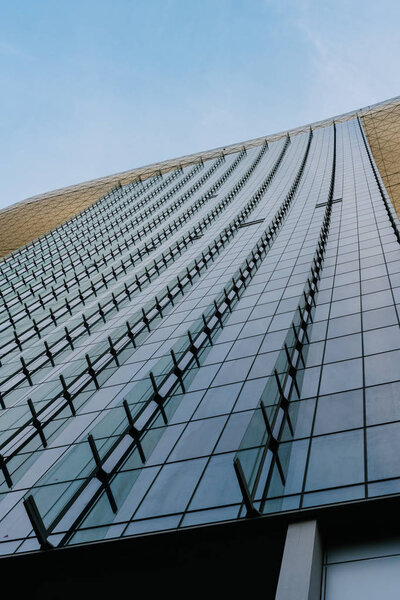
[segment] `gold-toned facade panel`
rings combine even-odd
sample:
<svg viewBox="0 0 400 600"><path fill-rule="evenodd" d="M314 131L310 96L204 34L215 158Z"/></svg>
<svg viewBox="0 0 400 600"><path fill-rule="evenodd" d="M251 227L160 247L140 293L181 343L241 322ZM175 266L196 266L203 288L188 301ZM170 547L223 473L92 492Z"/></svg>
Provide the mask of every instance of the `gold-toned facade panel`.
<svg viewBox="0 0 400 600"><path fill-rule="evenodd" d="M379 110L373 110L361 116L361 121L376 163L386 188L389 194L398 216L400 217L400 102L384 107Z"/></svg>
<svg viewBox="0 0 400 600"><path fill-rule="evenodd" d="M92 204L112 187L108 184L103 187L85 188L60 195L45 197L36 201L19 203L0 213L0 256L4 256L16 249L30 242L41 235L47 232Z"/></svg>

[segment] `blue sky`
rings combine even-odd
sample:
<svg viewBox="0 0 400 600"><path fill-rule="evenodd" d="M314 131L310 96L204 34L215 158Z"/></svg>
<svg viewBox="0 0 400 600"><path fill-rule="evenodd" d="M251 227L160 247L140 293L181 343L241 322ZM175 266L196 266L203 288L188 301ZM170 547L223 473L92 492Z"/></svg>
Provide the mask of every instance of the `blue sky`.
<svg viewBox="0 0 400 600"><path fill-rule="evenodd" d="M52 189L145 164L264 135L365 106L400 94L400 3L395 0L285 0L12 0L0 0L0 134L0 207Z"/></svg>

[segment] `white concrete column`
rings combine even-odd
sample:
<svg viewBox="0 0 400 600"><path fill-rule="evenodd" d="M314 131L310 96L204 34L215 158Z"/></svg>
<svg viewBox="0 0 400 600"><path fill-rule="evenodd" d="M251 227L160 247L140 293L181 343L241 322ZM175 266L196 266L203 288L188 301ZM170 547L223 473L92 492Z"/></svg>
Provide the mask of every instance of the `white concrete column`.
<svg viewBox="0 0 400 600"><path fill-rule="evenodd" d="M322 548L316 520L289 524L288 528L275 600L320 600L322 571Z"/></svg>

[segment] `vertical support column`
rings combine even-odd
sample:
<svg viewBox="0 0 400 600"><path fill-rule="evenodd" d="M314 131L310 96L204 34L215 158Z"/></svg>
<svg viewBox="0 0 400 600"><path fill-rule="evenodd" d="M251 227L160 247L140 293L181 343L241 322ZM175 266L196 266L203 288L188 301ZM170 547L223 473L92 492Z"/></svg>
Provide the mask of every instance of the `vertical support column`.
<svg viewBox="0 0 400 600"><path fill-rule="evenodd" d="M275 600L320 600L322 571L322 548L317 521L312 520L290 524L288 528Z"/></svg>

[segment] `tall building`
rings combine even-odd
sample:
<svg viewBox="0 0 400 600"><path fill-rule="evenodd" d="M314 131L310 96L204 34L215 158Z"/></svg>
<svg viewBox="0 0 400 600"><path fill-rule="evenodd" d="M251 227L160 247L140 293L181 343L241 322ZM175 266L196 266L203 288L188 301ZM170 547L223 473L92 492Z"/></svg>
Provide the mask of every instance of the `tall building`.
<svg viewBox="0 0 400 600"><path fill-rule="evenodd" d="M229 584L262 585L263 597L290 600L399 598L400 587L400 534L396 529L400 489L400 233L396 208L400 208L400 98L286 132L132 171L33 198L0 213L1 249L6 255L0 264L1 281L0 456L0 551L4 583L49 598L89 592L102 596L123 590L210 589Z"/></svg>

